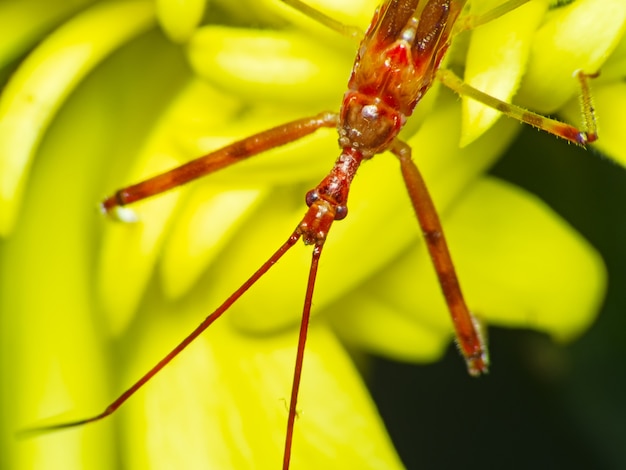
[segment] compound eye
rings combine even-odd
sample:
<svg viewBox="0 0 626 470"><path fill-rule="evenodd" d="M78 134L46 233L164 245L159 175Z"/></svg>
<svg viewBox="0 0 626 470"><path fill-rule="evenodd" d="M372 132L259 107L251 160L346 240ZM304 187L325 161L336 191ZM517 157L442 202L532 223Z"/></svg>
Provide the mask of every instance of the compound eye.
<svg viewBox="0 0 626 470"><path fill-rule="evenodd" d="M311 207L312 204L319 199L319 194L317 190L313 189L313 190L308 191L305 197L305 201L308 207Z"/></svg>
<svg viewBox="0 0 626 470"><path fill-rule="evenodd" d="M345 218L347 216L348 210L347 206L343 205L340 205L336 207L334 220L341 220Z"/></svg>

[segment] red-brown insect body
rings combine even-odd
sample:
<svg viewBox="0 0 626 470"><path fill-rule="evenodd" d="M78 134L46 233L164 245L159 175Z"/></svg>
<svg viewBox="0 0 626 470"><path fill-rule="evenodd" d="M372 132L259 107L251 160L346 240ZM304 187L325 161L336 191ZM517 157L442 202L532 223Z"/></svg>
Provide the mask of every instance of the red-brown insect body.
<svg viewBox="0 0 626 470"><path fill-rule="evenodd" d="M586 128L582 130L500 101L466 84L451 71L439 70L453 35L462 30L470 29L507 13L530 0L509 0L504 6L482 16L467 16L461 26L456 21L468 0L385 0L378 8L359 48L339 114L324 112L317 115L292 121L232 143L178 167L117 191L102 202L102 210L123 220L129 220L120 210L125 206L177 187L273 148L293 142L323 127L337 127L341 153L329 173L306 197L308 209L293 233L249 278L164 357L99 414L84 419L31 429L25 432L37 433L74 427L101 420L114 412L218 319L252 286L270 270L301 238L308 245L314 245L304 301L296 354L283 457L283 470L289 469L294 433L298 395L304 360L305 346L321 252L333 222L346 217L348 195L351 183L363 160L388 150L398 158L402 176L437 274L452 320L459 348L465 359L470 375L479 375L488 371L488 354L479 323L465 303L436 209L419 170L411 157L411 148L397 136L418 103L436 78L455 92L488 105L507 115L582 145L597 139L594 113L587 80L597 74L576 73L582 88L582 111ZM299 0L282 0L308 14L311 9ZM328 25L337 25L333 20L321 21Z"/></svg>
<svg viewBox="0 0 626 470"><path fill-rule="evenodd" d="M397 136L419 101L430 88L449 45L455 23L465 4L465 0L390 0L377 9L371 24L360 46L340 112L339 143L344 152L336 165L349 155L361 161L391 148L394 153L399 151ZM438 273L443 290L453 318L460 347L467 361L469 371L475 376L486 371L488 367L485 347L475 321L465 305L445 244L441 239L440 224L416 207L416 212L436 265L441 266ZM419 176L414 174L405 180L410 193L415 188ZM413 196L416 200L425 201L431 197L425 192ZM445 259L438 254L446 251Z"/></svg>
<svg viewBox="0 0 626 470"><path fill-rule="evenodd" d="M339 142L342 152L328 176L313 190L308 193L307 200L310 209L299 226L299 230L306 244L323 243L333 220L343 219L347 213L346 205L350 184L362 161L388 149L421 98L431 85L436 72L447 49L452 28L465 2L453 0L412 0L408 2L392 0L377 9L369 28L360 46L339 114Z"/></svg>
<svg viewBox="0 0 626 470"><path fill-rule="evenodd" d="M360 47L340 112L340 145L343 149L350 147L361 151L366 159L388 149L421 98L430 87L447 48L453 26L465 2L452 0L429 0L425 2L414 0L405 3L398 0L392 0L378 9Z"/></svg>

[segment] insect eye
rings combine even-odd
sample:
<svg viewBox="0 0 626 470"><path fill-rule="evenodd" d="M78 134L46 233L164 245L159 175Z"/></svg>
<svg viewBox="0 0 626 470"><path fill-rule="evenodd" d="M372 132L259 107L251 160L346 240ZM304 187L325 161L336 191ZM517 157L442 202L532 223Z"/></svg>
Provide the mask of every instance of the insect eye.
<svg viewBox="0 0 626 470"><path fill-rule="evenodd" d="M317 190L313 189L313 190L308 191L305 197L305 201L308 207L310 207L313 203L319 199L319 194Z"/></svg>
<svg viewBox="0 0 626 470"><path fill-rule="evenodd" d="M339 220L343 219L347 216L348 210L347 206L345 205L340 205L336 207L336 210L334 220Z"/></svg>

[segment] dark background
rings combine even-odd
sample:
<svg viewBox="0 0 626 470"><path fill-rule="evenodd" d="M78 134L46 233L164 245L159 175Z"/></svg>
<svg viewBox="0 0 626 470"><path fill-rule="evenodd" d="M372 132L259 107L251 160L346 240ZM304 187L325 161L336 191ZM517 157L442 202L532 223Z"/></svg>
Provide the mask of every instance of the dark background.
<svg viewBox="0 0 626 470"><path fill-rule="evenodd" d="M451 347L443 362L424 366L402 364L374 358L370 388L401 457L409 469L561 469L626 469L626 247L626 171L594 151L586 151L531 128L526 128L506 155L491 172L538 195L560 214L601 252L609 272L609 290L598 320L586 334L572 344L559 346L542 334L531 331L490 328L489 338L492 367L490 374L477 380L468 376L455 348Z"/></svg>

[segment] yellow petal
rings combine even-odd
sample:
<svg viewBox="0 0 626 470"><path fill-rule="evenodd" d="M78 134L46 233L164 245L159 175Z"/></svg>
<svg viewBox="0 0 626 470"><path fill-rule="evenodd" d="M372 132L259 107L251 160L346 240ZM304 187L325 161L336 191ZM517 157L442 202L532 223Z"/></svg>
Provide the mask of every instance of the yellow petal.
<svg viewBox="0 0 626 470"><path fill-rule="evenodd" d="M251 109L245 118L241 115L237 101L223 96L199 80L192 80L171 102L168 109L150 133L149 139L139 154L129 177L116 177L114 184L120 187L124 182L131 183L171 168L184 161L194 158L240 137L262 129L271 123L282 122L295 112L281 113L281 107ZM109 316L112 331L120 332L129 322L146 289L171 226L178 190L132 206L140 222L135 224L106 223L99 267L99 290L105 310ZM291 145L270 151L248 162L242 162L232 168L221 171L207 179L193 183L192 187L211 187L216 184L223 188L225 184L249 185L251 189L262 190L270 184L283 184L309 178L307 171L326 165L317 155L335 154L336 134L329 141L328 134L335 134L328 129ZM174 288L181 264L172 255L168 254L168 260L163 266L163 276L171 293L190 287L211 259L202 257L186 258L190 265L187 274L197 273ZM191 233L190 218L184 215L172 241L202 236ZM299 208L305 192L302 188L291 204ZM221 220L212 220L204 222L219 227ZM169 254L180 250L169 243ZM211 108L219 109L220 113L206 113ZM310 168L301 164L308 161L315 163ZM191 215L190 208L185 213Z"/></svg>
<svg viewBox="0 0 626 470"><path fill-rule="evenodd" d="M574 339L591 324L603 298L606 286L606 274L602 259L592 247L537 198L516 187L493 178L483 178L464 194L462 200L443 218L444 227L466 300L473 312L491 324L535 329L546 332L561 340ZM368 307L367 318L374 319L374 326L364 332L350 333L358 311L347 317L348 324L340 327L350 340L360 344L374 344L378 352L398 359L414 361L431 361L443 352L442 343L452 337L450 319L426 250L421 243L402 255L390 267L365 284L364 290L377 301ZM386 349L380 336L395 338ZM387 322L389 309L396 311ZM416 324L411 327L406 325L410 320Z"/></svg>
<svg viewBox="0 0 626 470"><path fill-rule="evenodd" d="M137 214L138 223L125 224L109 221L104 225L103 240L100 255L98 288L102 304L108 316L111 330L118 334L128 325L144 293L157 261L182 189L175 190L132 205L131 210ZM190 110L189 105L195 98L202 102L211 102L222 110L222 115L208 114L214 122L220 119L228 119L228 113L236 109L236 104L207 87L192 81L181 87L181 91L168 102L166 97L161 98L165 106L169 105L169 109L163 110L161 118L147 133L145 145L133 157L135 161L127 176L122 177L121 172L117 174L112 186L106 190L111 193L125 183L130 184L178 166L187 156L184 147L186 143L181 136L180 127L190 123L185 112L201 113L195 106Z"/></svg>
<svg viewBox="0 0 626 470"><path fill-rule="evenodd" d="M618 82L593 88L593 100L599 123L599 140L593 146L598 148L608 156L612 158L622 165L626 167L626 139L624 130L626 119L626 84L622 82ZM578 122L580 118L580 110L578 99L574 99L560 112L571 122Z"/></svg>
<svg viewBox="0 0 626 470"><path fill-rule="evenodd" d="M0 44L0 68L4 67L12 60L19 57L26 52L28 48L38 41L40 37L51 29L59 22L95 0L84 0L80 1L68 0L60 0L53 3L46 0L23 0L12 2L8 1L0 3L0 30L4 36Z"/></svg>
<svg viewBox="0 0 626 470"><path fill-rule="evenodd" d="M401 252L418 237L419 229L401 177L397 160L389 155L381 155L363 165L354 181L348 204L348 217L333 226L325 245L316 285L315 308L321 308L357 286ZM459 192L491 164L520 126L511 120L503 120L493 132L464 149L459 149L457 143L460 130L460 104L451 93L445 95L417 135L409 141L438 207L443 210L456 199ZM207 274L207 282L216 297L227 295L254 271L292 232L304 213L303 194L321 179L321 177L307 186L282 190L258 208L242 231L223 251L222 256ZM235 305L229 318L245 330L266 331L295 324L299 319L311 252L298 244L267 274L265 278ZM330 153L326 157L329 169L336 156ZM228 271L229 277L217 274Z"/></svg>
<svg viewBox="0 0 626 470"><path fill-rule="evenodd" d="M219 255L223 247L234 235L246 219L246 215L256 207L267 195L267 191L255 188L240 188L234 189L232 185L224 186L213 183L195 187L174 222L172 231L163 250L161 269L163 287L167 296L171 298L177 298L183 295L195 284L205 268Z"/></svg>
<svg viewBox="0 0 626 470"><path fill-rule="evenodd" d="M18 212L32 158L49 124L68 95L85 75L107 55L134 36L146 30L152 21L152 9L149 1L136 1L107 3L98 5L76 17L48 37L21 65L3 91L0 107L0 234L8 234L11 230Z"/></svg>
<svg viewBox="0 0 626 470"><path fill-rule="evenodd" d="M281 466L297 336L296 332L259 337L241 335L220 319L173 363L164 370L139 394L129 402L124 413L124 433L128 448L122 457L129 468L170 468L181 465L187 468L272 468ZM310 328L306 352L293 447L292 468L370 468L391 469L402 467L387 437L382 431L380 420L350 360L335 338L322 323ZM197 301L168 307L163 303L150 305L148 315L143 316L150 324L141 327L144 332L142 344L133 344L132 362L124 374L124 386L134 379L165 352L164 345L173 344L196 324L198 315L210 306Z"/></svg>
<svg viewBox="0 0 626 470"><path fill-rule="evenodd" d="M148 119L161 110L154 96L165 97L181 70L173 66L160 74L164 82L154 81L156 69L162 67L162 62L149 62L143 65L140 73L126 73L137 58L154 49L156 35L152 35L103 64L97 73L90 75L70 97L57 115L40 146L33 170L32 184L27 187L23 209L14 234L2 246L0 270L0 313L2 344L10 348L8 354L2 354L3 385L2 460L13 464L7 468L112 468L116 463L112 423L103 423L17 442L13 434L21 428L81 418L100 411L111 397L108 360L111 356L99 304L93 293L96 286L92 263L102 220L95 204L104 193L106 177L135 152ZM170 63L172 51L159 51L159 60ZM127 96L120 82L133 91ZM128 108L120 114L120 103Z"/></svg>
<svg viewBox="0 0 626 470"><path fill-rule="evenodd" d="M548 4L544 2L530 2L499 18L479 27L472 32L469 49L467 54L464 78L468 84L488 94L509 103L516 90L526 67L526 63L530 48L532 36L544 15ZM460 145L465 146L486 131L501 115L498 111L469 98L463 98L463 131Z"/></svg>
<svg viewBox="0 0 626 470"><path fill-rule="evenodd" d="M626 3L622 0L581 0L555 10L549 21L540 28L534 39L529 66L516 99L522 104L543 113L554 112L573 96L579 95L580 84L573 74L580 69L587 73L597 73L615 48L626 30Z"/></svg>
<svg viewBox="0 0 626 470"><path fill-rule="evenodd" d="M174 42L184 42L189 39L200 22L207 4L207 0L156 0L156 10L157 16L162 27L170 39Z"/></svg>
<svg viewBox="0 0 626 470"><path fill-rule="evenodd" d="M321 44L297 31L268 31L212 26L208 26L198 30L191 39L188 50L189 58L195 73L221 88L253 101L268 101L277 104L284 103L290 105L303 103L316 104L318 112L327 108L338 109L351 69L354 46L350 41L339 38L336 47L330 49L327 44Z"/></svg>
<svg viewBox="0 0 626 470"><path fill-rule="evenodd" d="M23 428L84 417L86 413L98 411L109 397L107 360L109 354L100 329L94 326L93 320L99 313L92 294L93 280L90 262L94 239L94 223L98 218L93 202L103 168L94 162L103 161L111 147L101 143L103 137L119 131L111 121L102 118L112 96L100 92L90 100L71 100L57 118L57 123L42 143L14 234L3 244L0 256L0 304L2 344L10 348L2 356L3 385L2 436L4 463L11 462L7 468L68 469L111 469L115 464L112 423L15 441L14 433ZM90 158L85 158L85 149L90 149ZM89 123L81 128L80 122Z"/></svg>
<svg viewBox="0 0 626 470"><path fill-rule="evenodd" d="M365 31L371 21L374 11L382 3L378 0L312 0L305 2L306 5L320 12L345 25L358 27ZM321 25L311 18L301 13L294 8L281 1L271 0L264 0L268 9L272 9L280 12L300 29L312 32L320 32ZM338 33L331 31L330 37L336 39Z"/></svg>

